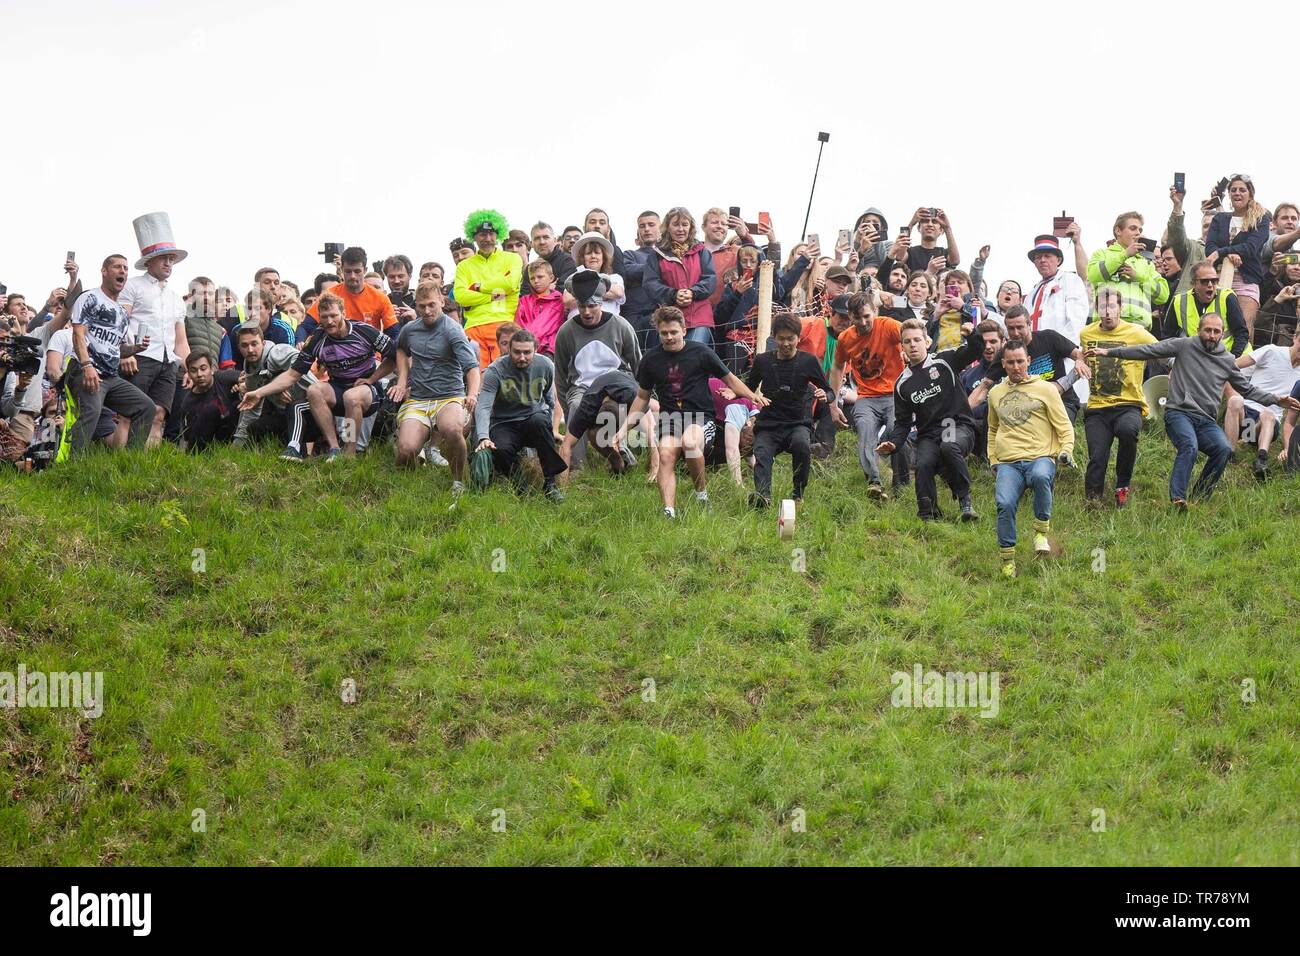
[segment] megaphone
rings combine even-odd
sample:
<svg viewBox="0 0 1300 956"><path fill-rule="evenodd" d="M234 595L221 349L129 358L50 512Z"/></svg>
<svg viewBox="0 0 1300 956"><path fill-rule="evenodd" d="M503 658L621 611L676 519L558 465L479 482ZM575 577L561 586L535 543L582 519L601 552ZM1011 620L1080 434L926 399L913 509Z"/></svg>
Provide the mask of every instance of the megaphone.
<svg viewBox="0 0 1300 956"><path fill-rule="evenodd" d="M1149 414L1157 421L1163 421L1169 390L1170 375L1157 375L1146 380L1142 386Z"/></svg>

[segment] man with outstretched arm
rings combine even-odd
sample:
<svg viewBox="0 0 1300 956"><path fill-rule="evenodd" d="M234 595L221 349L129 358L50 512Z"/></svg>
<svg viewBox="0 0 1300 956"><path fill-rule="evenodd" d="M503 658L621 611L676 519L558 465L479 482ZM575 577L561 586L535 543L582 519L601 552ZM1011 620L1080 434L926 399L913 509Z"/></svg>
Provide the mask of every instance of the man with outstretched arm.
<svg viewBox="0 0 1300 956"><path fill-rule="evenodd" d="M1218 313L1210 312L1201 317L1195 336L1170 338L1152 344L1110 348L1095 347L1088 350L1088 356L1113 357L1121 359L1174 359L1164 420L1166 432L1177 452L1170 478L1169 491L1171 502L1179 512L1187 512L1189 505L1188 487L1198 452L1204 452L1208 458L1191 491L1191 500L1202 500L1210 497L1231 456L1231 444L1215 420L1225 382L1244 397L1266 406L1300 407L1300 402L1286 394L1272 394L1254 386L1236 364L1233 356L1223 345L1224 319Z"/></svg>
<svg viewBox="0 0 1300 956"><path fill-rule="evenodd" d="M696 491L696 500L707 510L709 501L706 486L705 451L716 435L712 394L708 385L710 376L720 378L737 394L752 400L761 408L768 404L766 399L755 396L745 384L730 371L712 349L700 343L686 341L684 314L678 307L664 305L655 310L654 319L662 345L643 356L637 373L638 393L615 439L615 448L621 448L628 428L636 423L649 404L652 392L658 395L660 410L658 418L659 465L658 480L665 518L676 519L676 461L684 454Z"/></svg>

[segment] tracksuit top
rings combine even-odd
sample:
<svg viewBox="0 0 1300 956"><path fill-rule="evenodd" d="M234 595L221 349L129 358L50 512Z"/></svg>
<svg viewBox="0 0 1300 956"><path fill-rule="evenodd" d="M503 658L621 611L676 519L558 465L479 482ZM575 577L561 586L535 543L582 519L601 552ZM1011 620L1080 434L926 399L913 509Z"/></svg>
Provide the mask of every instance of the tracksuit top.
<svg viewBox="0 0 1300 956"><path fill-rule="evenodd" d="M905 367L894 386L895 426L888 439L897 448L902 448L913 425L917 427L918 439L942 440L943 431L949 423L974 428L975 424L969 409L966 392L960 380L960 373L983 354L982 336L972 330L962 346L929 355L919 364Z"/></svg>

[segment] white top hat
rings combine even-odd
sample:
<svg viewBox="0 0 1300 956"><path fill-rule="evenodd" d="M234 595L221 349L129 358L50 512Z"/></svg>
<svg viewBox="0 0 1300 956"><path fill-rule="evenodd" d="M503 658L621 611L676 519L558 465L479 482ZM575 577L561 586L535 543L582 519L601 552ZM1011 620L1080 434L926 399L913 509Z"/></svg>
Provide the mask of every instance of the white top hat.
<svg viewBox="0 0 1300 956"><path fill-rule="evenodd" d="M187 252L176 247L168 214L164 212L154 212L139 217L132 221L140 249L141 257L134 267L139 270L146 269L148 260L161 255L173 254L178 262L186 258Z"/></svg>

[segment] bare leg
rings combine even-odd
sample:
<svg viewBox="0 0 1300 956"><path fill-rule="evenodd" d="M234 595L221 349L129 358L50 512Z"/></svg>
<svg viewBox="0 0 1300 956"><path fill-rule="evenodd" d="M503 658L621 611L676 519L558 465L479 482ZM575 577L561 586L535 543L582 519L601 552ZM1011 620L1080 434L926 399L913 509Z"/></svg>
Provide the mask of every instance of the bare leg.
<svg viewBox="0 0 1300 956"><path fill-rule="evenodd" d="M675 473L675 465L681 449L677 438L672 436L665 436L658 446L659 452L659 467L657 477L657 482L660 490L662 503L665 508L675 507L676 480Z"/></svg>
<svg viewBox="0 0 1300 956"><path fill-rule="evenodd" d="M456 481L463 481L468 452L464 432L464 407L458 404L450 404L443 407L437 417L437 428L442 452L447 459L452 477Z"/></svg>
<svg viewBox="0 0 1300 956"><path fill-rule="evenodd" d="M1249 342L1253 337L1256 316L1260 306L1258 302L1245 296L1238 296L1238 300L1242 310L1243 316L1247 329L1247 341Z"/></svg>
<svg viewBox="0 0 1300 956"><path fill-rule="evenodd" d="M685 430L682 440L685 453L688 472L693 479L695 490L699 492L706 490L706 480L707 476L704 457L702 449L704 438L703 428L698 425L690 425Z"/></svg>
<svg viewBox="0 0 1300 956"><path fill-rule="evenodd" d="M1224 431L1230 445L1235 453L1239 445L1239 439L1244 407L1244 402L1240 395L1234 394L1228 400L1224 422Z"/></svg>
<svg viewBox="0 0 1300 956"><path fill-rule="evenodd" d="M724 426L724 435L726 458L727 464L733 480L738 487L744 487L741 465L740 444L740 431L732 424L728 422Z"/></svg>
<svg viewBox="0 0 1300 956"><path fill-rule="evenodd" d="M396 464L401 467L415 466L420 452L429 439L430 429L424 423L412 418L404 421L399 425L396 452Z"/></svg>
<svg viewBox="0 0 1300 956"><path fill-rule="evenodd" d="M334 422L334 410L331 404L333 400L333 389L326 383L318 382L308 387L307 396L311 411L328 449L338 448L338 437Z"/></svg>

